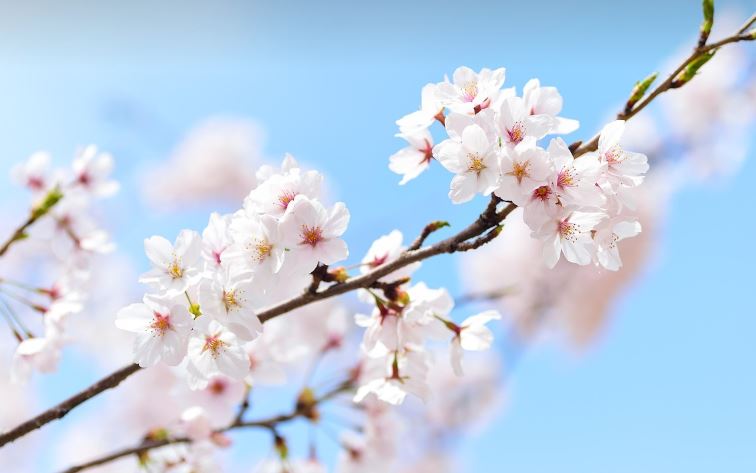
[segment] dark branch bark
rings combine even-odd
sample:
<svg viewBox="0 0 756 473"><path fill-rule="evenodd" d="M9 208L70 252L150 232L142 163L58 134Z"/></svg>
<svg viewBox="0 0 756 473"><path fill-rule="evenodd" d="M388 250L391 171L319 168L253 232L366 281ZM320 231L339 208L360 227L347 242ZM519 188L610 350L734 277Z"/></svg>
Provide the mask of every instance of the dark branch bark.
<svg viewBox="0 0 756 473"><path fill-rule="evenodd" d="M77 394L37 416L0 435L0 447L5 445L52 421L62 418L66 415L73 409L86 401L107 390L116 387L125 379L141 369L139 365L133 364L121 369L109 375Z"/></svg>

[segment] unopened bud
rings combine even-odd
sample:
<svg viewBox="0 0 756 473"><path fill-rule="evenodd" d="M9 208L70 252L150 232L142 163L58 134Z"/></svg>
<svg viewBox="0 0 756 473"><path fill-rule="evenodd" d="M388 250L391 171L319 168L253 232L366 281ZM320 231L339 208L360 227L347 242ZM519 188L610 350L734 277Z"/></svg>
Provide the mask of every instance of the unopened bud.
<svg viewBox="0 0 756 473"><path fill-rule="evenodd" d="M274 447L279 456L282 460L286 460L288 457L288 447L285 438L275 433L274 442Z"/></svg>
<svg viewBox="0 0 756 473"><path fill-rule="evenodd" d="M200 306L198 303L191 303L189 307L189 312L193 315L195 319L201 316L202 314Z"/></svg>
<svg viewBox="0 0 756 473"><path fill-rule="evenodd" d="M64 196L60 189L56 186L48 192L36 206L32 210L32 214L35 219L40 217L48 213L50 209L56 205Z"/></svg>
<svg viewBox="0 0 756 473"><path fill-rule="evenodd" d="M688 82L697 74L701 67L705 64L714 56L715 52L713 51L701 55L695 59L682 71L678 75L672 83L673 87L680 87Z"/></svg>
<svg viewBox="0 0 756 473"><path fill-rule="evenodd" d="M708 39L710 33L713 25L714 17L714 0L703 0L702 7L704 19L701 25L699 41L699 47L703 47Z"/></svg>
<svg viewBox="0 0 756 473"><path fill-rule="evenodd" d="M651 85L656 79L659 73L655 72L641 81L636 82L635 86L633 88L629 99L627 103L626 110L629 112L638 101L644 96Z"/></svg>
<svg viewBox="0 0 756 473"><path fill-rule="evenodd" d="M333 269L330 274L333 278L333 280L339 283L344 283L349 279L349 275L345 267L341 266Z"/></svg>

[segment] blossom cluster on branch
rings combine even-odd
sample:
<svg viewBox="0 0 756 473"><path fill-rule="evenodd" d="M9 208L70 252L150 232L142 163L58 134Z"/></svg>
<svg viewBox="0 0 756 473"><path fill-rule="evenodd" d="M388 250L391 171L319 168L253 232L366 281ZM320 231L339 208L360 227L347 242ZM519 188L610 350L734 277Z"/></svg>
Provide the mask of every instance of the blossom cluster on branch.
<svg viewBox="0 0 756 473"><path fill-rule="evenodd" d="M68 318L82 310L87 296L86 285L95 255L112 251L113 246L107 233L99 227L92 209L93 201L113 195L118 189L118 183L109 178L113 165L113 159L109 154L101 153L92 145L79 151L69 169L51 167L51 156L44 152L36 153L12 169L13 180L30 191L33 199L28 218L10 237L0 249L0 255L4 255L12 246L22 246L26 248L19 266L26 264L33 268L50 267L42 279L36 271L30 272L28 281L4 276L0 277L0 309L15 337L19 342L14 355L11 376L17 381L25 381L34 370L47 373L55 370L67 338L66 327Z"/></svg>

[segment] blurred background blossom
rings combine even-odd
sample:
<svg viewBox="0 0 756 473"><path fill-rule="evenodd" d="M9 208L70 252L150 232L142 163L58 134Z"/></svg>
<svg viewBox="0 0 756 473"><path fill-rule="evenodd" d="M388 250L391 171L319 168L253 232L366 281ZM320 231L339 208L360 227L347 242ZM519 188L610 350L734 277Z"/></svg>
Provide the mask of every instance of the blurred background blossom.
<svg viewBox="0 0 756 473"><path fill-rule="evenodd" d="M474 68L507 66L507 85L521 88L531 76L558 87L565 99L564 115L581 120L581 128L568 138L587 138L620 107L632 84L658 66L663 76L693 44L700 16L698 5L680 1L618 5L582 0L570 5L491 3L469 11L449 2L358 5L336 2L328 9L304 2L281 5L235 2L101 5L43 2L6 5L0 25L10 38L0 48L9 68L0 81L6 93L0 112L4 133L2 163L7 171L38 149L50 150L57 161L91 141L114 154L121 193L96 211L119 247L115 253L99 256L88 284L93 295L84 312L71 320L73 338L64 350L59 373L34 378L28 391L11 384L0 369L0 427L10 426L129 361L132 341L112 325L115 311L138 298L137 275L147 267L141 240L153 234L173 235L182 227L203 228L209 210L230 211L255 185L258 166L279 166L286 152L325 171L330 194L346 201L355 216L346 238L358 259L377 236L397 228L412 236L427 221L444 218L458 227L476 213L476 206L454 207L447 203L445 178L436 168L400 189L386 159L402 145L393 137L395 120L418 103L420 87L465 64ZM346 403L327 406L323 419L368 418L368 430L344 443L378 442L386 454L380 471L752 471L756 466L752 445L756 432L756 386L751 376L756 324L748 315L754 256L749 249L756 224L747 214L752 198L756 63L753 45L739 45L720 51L689 86L670 93L630 122L623 146L647 153L653 166L638 198L643 234L623 244L624 270L614 273L560 263L552 272L528 263L538 248L516 212L499 238L476 254L427 262L420 271L430 283L447 284L457 296L497 293L496 301L466 303L459 312L493 304L507 314L498 334L498 354L469 358L464 385L444 369L431 374L435 395L424 407L412 402L402 408L405 421L375 407L357 413ZM139 375L58 423L0 451L0 470L11 472L50 472L139 440L148 430L176 421L182 409L200 401L222 411L238 399L240 387L218 381L201 401L187 392L177 373L162 367ZM355 299L303 308L295 331L278 319L253 350L269 373L253 389L252 412L262 416L289 408L293 389L278 385L281 377L298 384L309 375L305 360L337 333L346 347L358 343L345 320L361 306ZM218 460L235 472L262 472L277 465L265 431L233 434L234 447ZM337 458L337 442L349 421L325 421L315 433L302 424L291 426L292 453L303 471L319 471L308 459L309 438L316 438L320 458ZM720 1L714 37L734 29L754 6L748 1ZM35 273L20 263L39 250L25 241L0 262L2 274ZM10 232L25 210L16 188L2 186L6 212L0 230ZM315 373L315 380L327 386L349 361L349 349L340 349ZM306 338L310 344L298 360L279 358L276 347ZM133 458L98 471L135 471ZM617 35L617 24L643 26L642 32ZM3 338L3 359L10 360L14 344ZM346 465L355 459L342 457L331 462ZM387 427L401 434L384 436Z"/></svg>

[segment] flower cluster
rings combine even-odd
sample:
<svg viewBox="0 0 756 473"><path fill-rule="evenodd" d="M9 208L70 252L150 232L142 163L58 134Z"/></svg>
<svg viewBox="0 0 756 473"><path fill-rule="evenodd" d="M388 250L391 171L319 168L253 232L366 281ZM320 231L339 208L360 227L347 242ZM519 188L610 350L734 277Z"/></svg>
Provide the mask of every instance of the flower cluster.
<svg viewBox="0 0 756 473"><path fill-rule="evenodd" d="M405 267L384 277L379 281L382 294L370 289L363 298L373 300L374 306L371 314L358 314L355 318L357 325L365 328L361 349L363 356L359 377L359 388L354 398L358 403L372 393L379 399L392 404L400 404L408 393L426 399L429 393L427 377L431 359L426 348L426 342L433 339L450 340L450 360L456 374L462 375L462 350L477 351L487 350L491 345L494 335L484 324L500 317L496 311L490 311L470 317L458 326L449 316L454 306L454 301L445 289L431 289L421 282L408 286L409 276L418 268L418 264ZM363 272L394 261L404 250L401 233L395 230L390 234L380 238L373 243L363 261Z"/></svg>
<svg viewBox="0 0 756 473"><path fill-rule="evenodd" d="M646 156L623 149L619 144L624 128L624 121L615 121L605 126L601 133L597 151L575 157L562 138L552 138L544 148L538 142L547 135L569 133L578 128L578 122L558 116L562 108L562 98L554 87L542 87L536 78L525 84L522 97L516 95L514 88L504 89L505 69L484 69L477 73L466 67L459 67L451 80L423 87L421 109L398 120L399 135L410 144L390 158L390 169L403 175L402 184L420 174L434 159L454 175L451 182L449 196L454 203L467 202L478 194L495 196L524 208L525 218L533 237L541 241L543 260L548 267L554 267L562 255L570 262L583 265L593 262L613 271L622 266L616 242L640 233L640 225L630 213L635 207L629 192L641 184L648 167ZM429 129L434 122L442 123L448 137L435 145Z"/></svg>
<svg viewBox="0 0 756 473"><path fill-rule="evenodd" d="M258 340L263 330L255 312L265 305L300 293L318 264L332 264L348 257L347 245L341 238L351 217L343 202L327 207L320 201L322 174L304 170L288 155L279 170L267 166L258 172L261 182L244 200L243 208L230 215L212 214L203 234L183 229L173 243L160 236L145 239L145 251L153 267L139 279L150 288L142 302L125 307L118 313L116 324L121 329L136 333L135 361L145 368L161 362L173 366L182 364L188 374L189 385L203 389L214 376L223 375L239 380L245 379L257 364L250 353L263 348Z"/></svg>
<svg viewBox="0 0 756 473"><path fill-rule="evenodd" d="M113 195L118 189L118 183L110 179L114 161L109 154L101 153L92 145L82 149L75 157L70 168L52 169L50 154L43 152L37 152L11 170L13 180L33 193L33 202L26 225L15 232L6 243L2 251L7 252L11 246L19 246L17 255L31 266L52 265L53 280L40 278L39 271L32 271L26 281L5 277L0 278L0 298L4 315L19 343L15 352L11 376L18 381L26 380L33 370L49 372L56 368L66 337L65 329L69 316L82 311L87 294L85 288L96 255L109 252L114 248L107 233L100 228L92 214L92 204L95 200ZM14 306L21 307L42 315L42 324L38 316L26 322ZM40 335L33 325L40 325L44 334ZM20 273L24 269L16 267L13 272Z"/></svg>

